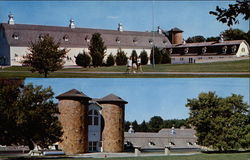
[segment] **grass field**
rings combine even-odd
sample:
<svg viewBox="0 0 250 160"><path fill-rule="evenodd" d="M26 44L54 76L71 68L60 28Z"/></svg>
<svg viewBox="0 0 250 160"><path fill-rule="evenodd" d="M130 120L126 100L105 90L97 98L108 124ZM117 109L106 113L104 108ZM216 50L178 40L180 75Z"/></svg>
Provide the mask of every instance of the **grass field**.
<svg viewBox="0 0 250 160"><path fill-rule="evenodd" d="M250 72L250 60L239 60L241 61L225 62L204 63L202 64L162 64L158 65L154 68L150 65L143 66L143 71L145 72L187 72L187 74L158 74L150 73L152 74L126 74L114 73L106 74L94 73L97 72L126 72L126 66L119 66L91 68L65 68L56 72L50 73L48 77L51 78L63 78L67 77L78 78L183 78L206 77L249 77L249 75L238 75L226 74L232 72ZM12 78L15 77L21 78L28 77L37 77L41 78L44 76L37 73L31 73L29 67L20 67L14 66L12 67L8 67L0 70L0 77ZM192 75L188 74L190 72L215 72L213 73L220 72L225 72L224 75L209 74L211 75ZM93 72L91 73L85 73L87 72Z"/></svg>
<svg viewBox="0 0 250 160"><path fill-rule="evenodd" d="M170 156L166 156L148 157L131 157L113 158L73 158L75 160L91 160L95 159L112 160L249 160L250 158L250 153L230 153L226 154L206 154L188 155ZM73 159L71 158L64 157L58 158L35 157L30 158L28 157L22 157L24 158L19 158L20 160L23 159L28 159L32 160L39 159L47 160L48 159L66 160ZM0 159L17 159L17 157L1 157L0 155Z"/></svg>

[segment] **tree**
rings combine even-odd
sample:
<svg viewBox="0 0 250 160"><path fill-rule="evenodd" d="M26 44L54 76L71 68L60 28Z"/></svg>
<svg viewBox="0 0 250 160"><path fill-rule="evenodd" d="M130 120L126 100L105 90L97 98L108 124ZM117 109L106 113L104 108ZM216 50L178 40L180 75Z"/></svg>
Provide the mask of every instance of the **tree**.
<svg viewBox="0 0 250 160"><path fill-rule="evenodd" d="M55 43L53 38L46 34L44 37L37 42L31 42L30 45L29 49L30 53L29 53L25 56L24 57L23 65L31 66L32 67L31 71L33 72L37 71L41 74L44 74L44 77L47 77L48 74L55 71L63 68L64 60L65 56L68 51L65 49L60 49L60 42Z"/></svg>
<svg viewBox="0 0 250 160"><path fill-rule="evenodd" d="M103 59L105 55L106 45L105 47L104 42L102 38L100 33L94 33L91 38L89 48L90 54L92 58L92 63L94 67L97 67L102 65Z"/></svg>
<svg viewBox="0 0 250 160"><path fill-rule="evenodd" d="M200 42L204 42L206 40L203 36L199 35L198 36L188 37L189 38L185 41L188 43L193 43Z"/></svg>
<svg viewBox="0 0 250 160"><path fill-rule="evenodd" d="M160 49L159 48L155 46L155 48L154 46L151 50L150 59L151 64L153 64L153 50L154 52L154 63L156 64L160 64L162 59L162 55Z"/></svg>
<svg viewBox="0 0 250 160"><path fill-rule="evenodd" d="M162 127L163 123L163 119L159 116L155 116L151 118L148 124L149 126L149 130L152 132L158 132Z"/></svg>
<svg viewBox="0 0 250 160"><path fill-rule="evenodd" d="M220 38L219 36L215 37L210 37L206 38L206 41L209 42L217 42L221 39Z"/></svg>
<svg viewBox="0 0 250 160"><path fill-rule="evenodd" d="M164 64L168 64L169 63L170 65L171 61L170 54L168 51L169 50L164 49L160 52L162 52L162 59L161 63Z"/></svg>
<svg viewBox="0 0 250 160"><path fill-rule="evenodd" d="M106 65L109 66L113 66L115 63L114 57L111 53L107 58L107 60Z"/></svg>
<svg viewBox="0 0 250 160"><path fill-rule="evenodd" d="M243 31L239 29L230 29L226 30L223 32L222 33L225 40L246 40L249 44L250 42L250 31L247 32L249 33L246 33Z"/></svg>
<svg viewBox="0 0 250 160"><path fill-rule="evenodd" d="M186 106L189 107L190 111L189 123L194 126L196 131L196 135L198 138L198 144L212 148L220 151L224 151L242 148L248 148L250 143L250 139L246 138L250 135L246 135L250 132L249 119L249 106L243 100L243 96L234 94L228 97L224 98L219 97L213 92L199 94L198 98L188 99Z"/></svg>
<svg viewBox="0 0 250 160"><path fill-rule="evenodd" d="M140 53L141 61L141 65L145 65L148 64L148 56L146 51L144 50Z"/></svg>
<svg viewBox="0 0 250 160"><path fill-rule="evenodd" d="M237 18L239 15L243 15L243 19L245 20L249 20L250 14L250 9L249 11L250 5L250 4L249 0L236 0L236 3L234 4L229 4L229 8L227 9L221 8L218 6L216 6L216 11L211 11L208 13L217 16L216 20L217 19L220 22L225 23L229 26L233 26L231 25L239 23L239 19L238 21Z"/></svg>
<svg viewBox="0 0 250 160"><path fill-rule="evenodd" d="M117 66L124 65L128 64L127 63L127 59L128 59L125 53L125 52L120 49L119 49L116 56L116 62Z"/></svg>
<svg viewBox="0 0 250 160"><path fill-rule="evenodd" d="M138 58L136 50L132 50L132 54L131 55L132 59L132 63L137 63L137 56Z"/></svg>
<svg viewBox="0 0 250 160"><path fill-rule="evenodd" d="M138 132L148 132L149 131L147 123L146 123L144 119L143 122L139 125L139 129Z"/></svg>
<svg viewBox="0 0 250 160"><path fill-rule="evenodd" d="M6 117L4 122L1 121L1 127L3 123L12 124L9 126L5 126L3 133L5 133L0 137L3 139L7 138L7 141L0 141L0 143L10 145L10 144L23 145L28 145L30 149L33 149L35 144L43 148L46 148L56 142L59 142L62 135L62 128L58 118L59 110L58 112L57 104L54 103L52 98L54 93L52 92L51 88L42 88L42 86L38 86L34 87L31 83L22 87L16 87L15 97L12 97L11 101L11 105L7 105L6 101L2 106L1 109L3 112L4 117ZM0 91L1 95L0 100L4 101L2 98L7 94L6 90L2 88Z"/></svg>
<svg viewBox="0 0 250 160"><path fill-rule="evenodd" d="M85 67L85 68L90 65L91 59L91 57L87 54L84 52L83 53L79 53L75 58L76 58L76 64L79 66Z"/></svg>
<svg viewBox="0 0 250 160"><path fill-rule="evenodd" d="M137 121L136 120L132 122L132 125L135 132L139 130L139 126Z"/></svg>

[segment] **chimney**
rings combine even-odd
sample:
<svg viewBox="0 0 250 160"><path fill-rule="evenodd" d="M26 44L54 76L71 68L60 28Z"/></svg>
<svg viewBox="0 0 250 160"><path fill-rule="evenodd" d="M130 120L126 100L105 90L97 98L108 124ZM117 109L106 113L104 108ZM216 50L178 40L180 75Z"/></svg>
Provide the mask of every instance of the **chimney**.
<svg viewBox="0 0 250 160"><path fill-rule="evenodd" d="M74 20L72 19L70 19L70 22L69 27L72 29L76 28L75 27Z"/></svg>
<svg viewBox="0 0 250 160"><path fill-rule="evenodd" d="M157 31L158 34L162 34L162 30L159 25Z"/></svg>
<svg viewBox="0 0 250 160"><path fill-rule="evenodd" d="M118 31L123 32L123 26L120 22L118 25Z"/></svg>
<svg viewBox="0 0 250 160"><path fill-rule="evenodd" d="M15 24L14 21L14 16L11 12L8 16L9 17L8 24L10 25L14 25Z"/></svg>

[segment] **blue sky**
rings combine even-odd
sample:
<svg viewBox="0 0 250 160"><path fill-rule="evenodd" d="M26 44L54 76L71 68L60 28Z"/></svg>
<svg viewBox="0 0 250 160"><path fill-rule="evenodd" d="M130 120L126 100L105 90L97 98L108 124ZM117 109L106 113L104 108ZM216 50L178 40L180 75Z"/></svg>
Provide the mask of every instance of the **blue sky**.
<svg viewBox="0 0 250 160"><path fill-rule="evenodd" d="M117 24L122 22L125 30L141 31L152 30L153 20L154 18L154 29L158 26L166 30L176 27L184 30L184 38L197 35L202 35L206 37L213 36L218 36L223 31L229 27L216 21L216 17L208 14L208 12L215 9L217 5L226 8L229 3L234 3L231 1L153 1L155 2L149 1L0 1L0 22L7 22L8 19L7 15L11 12L14 14L15 22L21 24L31 24L64 26L68 26L70 17L74 19L78 27L89 28L112 29L117 29ZM248 31L249 27L248 21L244 21L240 19L240 24L233 27L242 29L244 31Z"/></svg>
<svg viewBox="0 0 250 160"><path fill-rule="evenodd" d="M183 118L187 118L189 115L189 110L185 106L188 98L195 98L202 92L215 91L219 96L223 97L230 96L232 93L239 94L244 96L244 101L249 104L249 92L250 84L248 78L169 78L163 79L159 78L147 79L108 78L102 79L86 78L88 79L80 78L62 78L64 79L56 78L47 79L39 78L28 78L25 80L25 84L32 83L35 85L42 85L45 87L51 86L56 96L74 88L93 98L101 98L111 93L113 93L119 96L129 102L126 106L125 119L131 121L136 120L141 123L144 120L148 121L152 116L160 116L164 119ZM54 102L58 102L56 98Z"/></svg>

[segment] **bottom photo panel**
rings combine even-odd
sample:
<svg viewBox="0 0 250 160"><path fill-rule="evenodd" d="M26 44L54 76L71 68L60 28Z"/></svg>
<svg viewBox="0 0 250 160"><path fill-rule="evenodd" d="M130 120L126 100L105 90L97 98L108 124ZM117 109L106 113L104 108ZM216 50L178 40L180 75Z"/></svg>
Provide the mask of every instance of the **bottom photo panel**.
<svg viewBox="0 0 250 160"><path fill-rule="evenodd" d="M243 78L141 78L132 79L120 78L52 78L48 79L42 78L27 78L25 79L0 79L0 159L17 157L30 158L39 157L43 159L54 157L58 159L70 158L105 158L142 159L163 159L167 157L171 160L171 156L178 155L180 160L188 158L193 159L215 159L221 157L220 159L233 159L237 156L239 160L249 158L250 140L250 121L249 78Z"/></svg>

